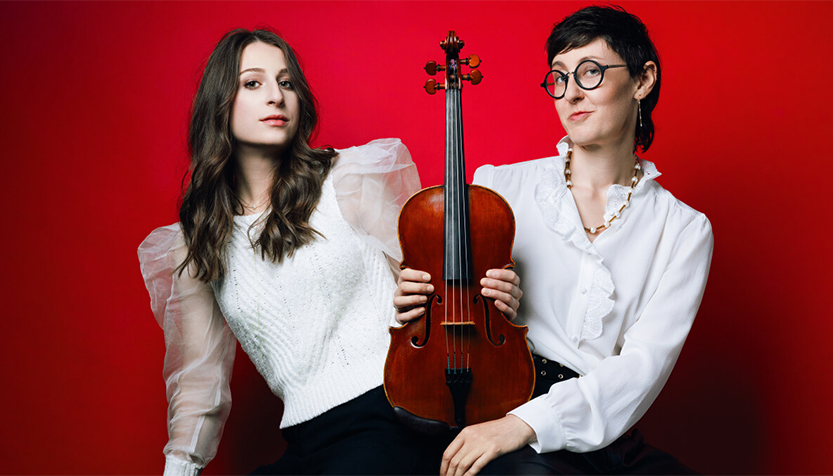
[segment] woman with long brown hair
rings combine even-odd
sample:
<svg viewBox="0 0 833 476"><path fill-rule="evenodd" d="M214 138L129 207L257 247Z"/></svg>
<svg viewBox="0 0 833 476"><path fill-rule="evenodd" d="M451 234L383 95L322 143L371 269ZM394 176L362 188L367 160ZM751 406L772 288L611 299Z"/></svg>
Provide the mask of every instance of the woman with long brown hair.
<svg viewBox="0 0 833 476"><path fill-rule="evenodd" d="M230 406L229 381L237 340L275 393L285 402L281 428L289 447L277 463L257 469L261 473L294 474L396 474L435 471L421 466L422 440L396 422L381 386L389 339L388 328L396 314L389 301L395 289L400 256L395 223L400 206L419 186L418 174L407 150L397 139L384 139L344 150L312 149L308 142L318 122L315 101L291 46L270 30L238 30L227 33L212 52L193 103L188 139L191 160L190 179L180 207L180 222L153 231L139 248L140 261L155 316L165 332L167 350L164 369L169 405L169 441L165 448L167 474L197 474L214 456ZM505 308L514 311L518 301L507 298Z"/></svg>

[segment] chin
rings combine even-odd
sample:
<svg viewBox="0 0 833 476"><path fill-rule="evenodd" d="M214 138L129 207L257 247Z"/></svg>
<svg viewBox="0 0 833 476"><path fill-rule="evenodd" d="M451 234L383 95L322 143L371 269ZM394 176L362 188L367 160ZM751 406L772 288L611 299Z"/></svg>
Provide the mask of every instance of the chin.
<svg viewBox="0 0 833 476"><path fill-rule="evenodd" d="M568 136L574 145L575 146L583 147L595 143L593 142L598 142L596 137L589 136L588 134L576 133L572 133L568 132Z"/></svg>
<svg viewBox="0 0 833 476"><path fill-rule="evenodd" d="M596 145L609 144L616 141L615 137L611 134L607 133L603 133L599 131L583 130L580 127L579 130L568 131L567 134L575 146L586 147Z"/></svg>

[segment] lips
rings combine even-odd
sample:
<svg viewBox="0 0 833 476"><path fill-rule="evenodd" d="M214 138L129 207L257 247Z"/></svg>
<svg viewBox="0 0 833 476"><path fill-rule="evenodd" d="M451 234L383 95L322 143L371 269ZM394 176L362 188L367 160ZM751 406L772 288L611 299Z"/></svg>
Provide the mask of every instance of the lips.
<svg viewBox="0 0 833 476"><path fill-rule="evenodd" d="M591 112L587 111L580 111L573 113L569 118L570 120L575 121L585 118L591 114Z"/></svg>
<svg viewBox="0 0 833 476"><path fill-rule="evenodd" d="M261 120L262 123L272 126L282 126L286 125L289 121L285 116L281 115L272 115L262 119Z"/></svg>

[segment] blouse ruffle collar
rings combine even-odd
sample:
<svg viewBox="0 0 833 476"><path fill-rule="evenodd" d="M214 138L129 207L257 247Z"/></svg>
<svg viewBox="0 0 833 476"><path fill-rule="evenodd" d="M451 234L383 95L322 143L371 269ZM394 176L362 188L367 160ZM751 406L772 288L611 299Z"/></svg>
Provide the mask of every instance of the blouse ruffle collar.
<svg viewBox="0 0 833 476"><path fill-rule="evenodd" d="M543 174L535 189L535 198L547 226L578 249L593 257L593 274L592 285L589 291L588 304L583 321L579 323L570 323L570 332L580 340L594 339L599 337L603 330L603 318L610 313L614 305L613 296L615 289L609 269L604 264L604 259L587 237L572 197L566 197L568 190L564 176L566 153L574 146L567 136L557 143L558 156L554 157L550 167ZM608 190L605 220L609 219L627 200L628 187L613 184ZM635 196L643 192L651 181L660 175L653 163L643 159L641 163L643 170L643 176L633 191ZM613 231L622 225L622 220L614 220L609 231Z"/></svg>

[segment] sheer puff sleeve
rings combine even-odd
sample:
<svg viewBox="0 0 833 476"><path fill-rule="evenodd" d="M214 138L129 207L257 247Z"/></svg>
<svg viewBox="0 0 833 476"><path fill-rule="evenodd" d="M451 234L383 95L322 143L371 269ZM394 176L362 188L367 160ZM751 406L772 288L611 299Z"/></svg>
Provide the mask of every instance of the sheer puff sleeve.
<svg viewBox="0 0 833 476"><path fill-rule="evenodd" d="M153 314L164 332L166 349L163 372L167 391L169 440L163 451L166 456L165 475L196 475L214 457L231 404L229 385L236 343L215 300L211 286L193 278L187 271L180 275L173 272L184 259L187 251L179 224L155 229L141 244L138 251L142 274L150 296Z"/></svg>
<svg viewBox="0 0 833 476"><path fill-rule="evenodd" d="M381 250L394 260L401 261L401 254L397 232L397 222L400 209L410 196L420 189L420 181L416 167L406 146L398 139L378 139L361 146L340 150L337 161L332 171L333 183L340 210L345 219L364 241Z"/></svg>

